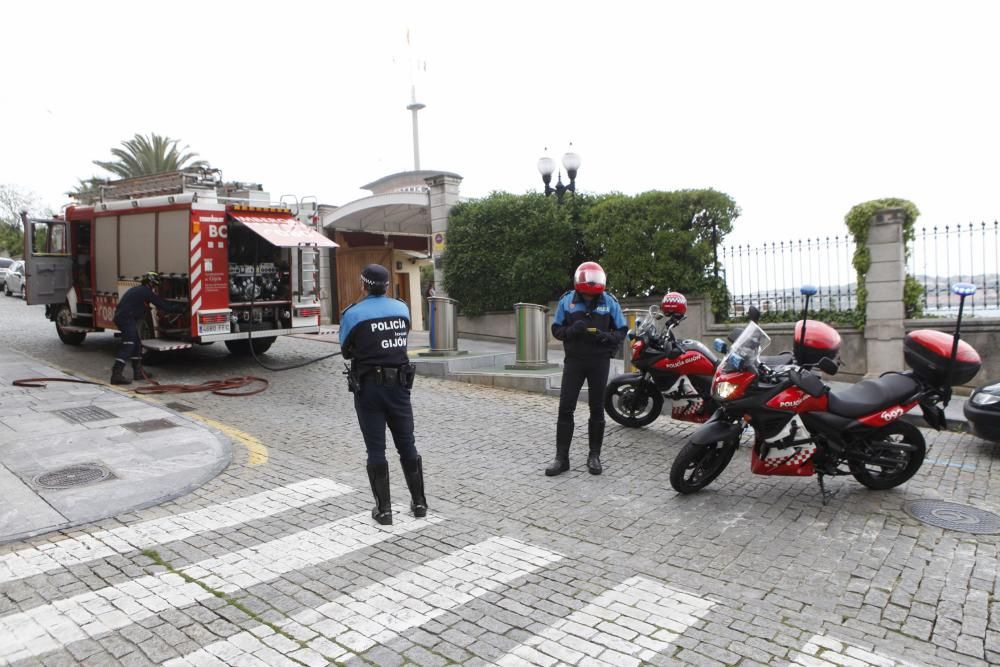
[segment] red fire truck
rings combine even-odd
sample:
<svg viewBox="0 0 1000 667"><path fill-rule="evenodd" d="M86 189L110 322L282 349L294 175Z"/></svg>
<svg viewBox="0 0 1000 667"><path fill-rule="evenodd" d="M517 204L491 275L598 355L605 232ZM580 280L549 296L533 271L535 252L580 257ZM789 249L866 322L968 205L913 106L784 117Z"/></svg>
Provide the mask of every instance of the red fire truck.
<svg viewBox="0 0 1000 667"><path fill-rule="evenodd" d="M44 304L62 342L79 346L88 333L117 329L113 318L118 299L148 271L161 274L160 296L188 305L180 316L155 311L139 327L146 355L220 341L234 354L264 353L278 336L319 331L320 311L318 280L320 250L338 245L300 219L290 207L272 205L258 184L222 183L213 172L198 170L116 181L103 187L91 202L67 207L57 219L32 219L25 216L26 303Z"/></svg>

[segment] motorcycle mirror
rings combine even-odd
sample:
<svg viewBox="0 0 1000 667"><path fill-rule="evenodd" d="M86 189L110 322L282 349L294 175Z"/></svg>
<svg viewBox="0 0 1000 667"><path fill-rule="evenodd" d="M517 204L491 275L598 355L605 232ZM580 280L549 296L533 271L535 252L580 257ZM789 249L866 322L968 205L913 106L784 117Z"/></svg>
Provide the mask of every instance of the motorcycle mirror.
<svg viewBox="0 0 1000 667"><path fill-rule="evenodd" d="M757 307L752 305L748 308L747 313L748 319L753 322L759 323L760 316L760 312Z"/></svg>
<svg viewBox="0 0 1000 667"><path fill-rule="evenodd" d="M818 361L817 365L820 370L829 375L835 375L838 370L838 364L833 360L827 357L823 357Z"/></svg>
<svg viewBox="0 0 1000 667"><path fill-rule="evenodd" d="M655 305L650 305L648 309L648 311L650 315L655 317L660 314L659 308Z"/></svg>
<svg viewBox="0 0 1000 667"><path fill-rule="evenodd" d="M977 286L971 283L958 282L953 284L951 287L951 291L958 296L970 296L975 294L977 290Z"/></svg>
<svg viewBox="0 0 1000 667"><path fill-rule="evenodd" d="M800 287L800 293L805 296L814 296L818 291L816 286L809 284L805 284Z"/></svg>
<svg viewBox="0 0 1000 667"><path fill-rule="evenodd" d="M723 354L729 349L727 343L720 338L716 338L713 342L713 347L716 352Z"/></svg>

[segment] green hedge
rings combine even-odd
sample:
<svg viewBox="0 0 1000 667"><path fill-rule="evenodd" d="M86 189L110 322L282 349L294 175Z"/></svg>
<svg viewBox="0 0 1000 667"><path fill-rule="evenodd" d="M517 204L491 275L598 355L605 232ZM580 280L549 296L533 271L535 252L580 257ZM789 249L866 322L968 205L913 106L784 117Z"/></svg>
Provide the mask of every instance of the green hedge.
<svg viewBox="0 0 1000 667"><path fill-rule="evenodd" d="M547 303L572 287L572 271L582 260L598 260L608 273L609 290L618 297L648 296L676 289L689 295L709 293L724 306L726 289L714 280L712 242L713 231L720 242L729 231L740 210L730 196L708 189L670 192L649 192L638 195L567 196L563 205L540 194L515 195L497 192L483 199L460 203L451 210L444 261L445 287L449 295L458 300L461 313L475 316L491 310L509 310L515 302Z"/></svg>

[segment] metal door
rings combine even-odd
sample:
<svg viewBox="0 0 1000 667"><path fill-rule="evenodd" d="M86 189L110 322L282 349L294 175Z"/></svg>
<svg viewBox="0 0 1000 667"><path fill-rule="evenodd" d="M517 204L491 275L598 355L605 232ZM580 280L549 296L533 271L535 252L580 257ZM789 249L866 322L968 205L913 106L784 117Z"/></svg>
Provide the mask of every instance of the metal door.
<svg viewBox="0 0 1000 667"><path fill-rule="evenodd" d="M67 301L67 293L72 287L72 258L69 247L69 235L68 222L63 220L53 220L31 219L23 215L24 228L25 286L26 301L29 305L44 304L61 304Z"/></svg>

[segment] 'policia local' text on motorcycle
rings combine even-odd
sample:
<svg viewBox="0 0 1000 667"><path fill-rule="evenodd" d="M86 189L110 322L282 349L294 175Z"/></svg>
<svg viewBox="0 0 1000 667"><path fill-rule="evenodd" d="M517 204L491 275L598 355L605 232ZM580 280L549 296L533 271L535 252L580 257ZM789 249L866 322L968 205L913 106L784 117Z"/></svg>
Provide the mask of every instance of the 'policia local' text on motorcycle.
<svg viewBox="0 0 1000 667"><path fill-rule="evenodd" d="M853 475L858 482L871 489L889 489L908 481L919 469L925 456L926 444L920 430L899 418L920 404L926 423L939 430L945 423L943 408L951 398L951 387L971 380L982 365L977 351L959 339L964 299L975 292L975 285L959 283L952 290L961 297L955 335L933 330L912 331L904 340L904 357L912 371L887 373L876 379L864 380L844 390L833 391L802 364L809 361L831 375L837 366L823 353L831 343L822 323L802 321L796 327L795 364L769 367L759 356L770 340L755 322L750 322L719 365L712 384L712 394L720 407L710 420L698 428L675 459L670 474L671 486L680 493L694 493L715 480L731 461L745 427L752 427L754 434L750 471L759 475L817 476L825 503L824 475ZM809 299L816 289L808 286L801 290ZM819 336L809 334L815 328Z"/></svg>
<svg viewBox="0 0 1000 667"><path fill-rule="evenodd" d="M655 305L650 306L648 316L638 322L635 330L631 333L631 362L638 372L619 375L609 381L605 391L605 410L614 421L628 427L641 427L652 423L662 411L665 397L674 401L672 415L674 419L699 423L706 422L714 409L710 393L711 383L718 360L708 347L696 340L677 340L672 329L686 317L686 298L679 293L671 292L664 296L659 307Z"/></svg>

